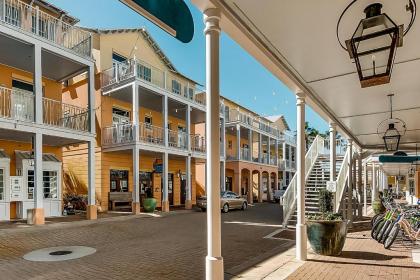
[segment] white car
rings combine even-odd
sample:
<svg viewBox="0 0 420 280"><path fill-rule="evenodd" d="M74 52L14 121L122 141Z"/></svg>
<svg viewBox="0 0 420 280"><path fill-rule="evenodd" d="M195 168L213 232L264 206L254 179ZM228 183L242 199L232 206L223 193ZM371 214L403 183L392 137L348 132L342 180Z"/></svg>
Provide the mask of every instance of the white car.
<svg viewBox="0 0 420 280"><path fill-rule="evenodd" d="M275 190L274 195L273 194L274 199L276 202L280 202L281 199L285 192L285 190Z"/></svg>

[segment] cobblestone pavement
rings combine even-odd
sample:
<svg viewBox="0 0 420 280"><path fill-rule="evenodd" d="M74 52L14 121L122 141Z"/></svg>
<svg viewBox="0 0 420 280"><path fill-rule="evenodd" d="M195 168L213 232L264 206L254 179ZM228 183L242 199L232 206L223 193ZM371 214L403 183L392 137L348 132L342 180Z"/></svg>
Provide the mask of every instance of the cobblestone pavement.
<svg viewBox="0 0 420 280"><path fill-rule="evenodd" d="M307 262L287 278L290 279L355 279L359 280L364 279L420 279L420 264L413 263L411 253L412 247L398 239L389 251L384 249L383 245L376 242L370 236L370 231L364 228L359 231L349 233L341 256L337 257L328 257L315 255L311 254Z"/></svg>
<svg viewBox="0 0 420 280"><path fill-rule="evenodd" d="M93 221L81 221L70 223L57 223L39 227L2 229L0 233L0 279L135 279L204 279L206 248L206 214L196 211L184 211L180 210L161 215L161 217L152 217L147 215L114 217ZM264 237L278 229L281 223L281 208L276 204L258 204L245 211L233 211L222 215L222 247L227 278L236 273L290 247L292 243L284 240L265 239ZM95 254L79 259L61 262L32 262L24 260L21 256L33 250L55 246L89 246L98 250Z"/></svg>

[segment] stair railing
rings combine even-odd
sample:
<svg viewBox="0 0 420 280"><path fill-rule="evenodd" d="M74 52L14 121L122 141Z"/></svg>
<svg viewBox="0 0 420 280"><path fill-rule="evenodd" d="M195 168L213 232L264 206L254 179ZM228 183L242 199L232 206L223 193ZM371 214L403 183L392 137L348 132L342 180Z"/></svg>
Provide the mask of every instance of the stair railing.
<svg viewBox="0 0 420 280"><path fill-rule="evenodd" d="M343 196L344 196L347 184L348 178L349 163L348 162L349 154L350 150L347 150L344 157L343 161L338 174L336 182L335 203L335 211L337 214L340 210L341 204L343 200Z"/></svg>
<svg viewBox="0 0 420 280"><path fill-rule="evenodd" d="M296 206L297 194L297 173L295 173L286 190L282 198L281 203L283 206L283 225L286 226L288 221L290 217L294 211ZM314 140L312 144L308 150L305 156L305 181L306 181L319 155L323 153L324 147L324 138L318 135Z"/></svg>

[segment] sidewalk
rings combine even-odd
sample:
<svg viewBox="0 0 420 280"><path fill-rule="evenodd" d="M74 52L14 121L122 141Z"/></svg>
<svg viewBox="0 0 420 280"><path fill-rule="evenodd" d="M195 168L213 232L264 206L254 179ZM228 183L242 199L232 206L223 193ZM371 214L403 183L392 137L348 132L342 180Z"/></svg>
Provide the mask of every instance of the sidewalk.
<svg viewBox="0 0 420 280"><path fill-rule="evenodd" d="M364 221L356 223L354 229L348 233L347 239L341 256L337 257L328 257L313 254L309 248L308 259L306 262L300 262L295 260L295 248L292 248L283 253L266 260L258 265L246 270L232 279L264 279L268 280L293 279L361 279L420 279L420 264L413 262L412 253L412 249L417 252L417 249L412 247L404 246L400 240L396 241L390 251L383 248L383 245L376 242L370 236L369 221Z"/></svg>

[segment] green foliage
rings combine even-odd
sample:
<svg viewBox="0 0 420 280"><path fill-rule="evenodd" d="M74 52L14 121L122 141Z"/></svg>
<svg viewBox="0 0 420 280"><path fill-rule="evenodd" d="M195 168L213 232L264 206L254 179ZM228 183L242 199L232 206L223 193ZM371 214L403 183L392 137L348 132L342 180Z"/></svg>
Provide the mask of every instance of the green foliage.
<svg viewBox="0 0 420 280"><path fill-rule="evenodd" d="M334 213L330 212L328 213L316 214L312 214L307 216L307 219L311 221L342 221L343 219L342 215L338 213Z"/></svg>
<svg viewBox="0 0 420 280"><path fill-rule="evenodd" d="M333 196L332 192L330 192L324 189L319 191L319 206L320 214L312 214L307 216L307 219L313 221L339 221L343 220L342 215L338 213L334 213L333 210Z"/></svg>

